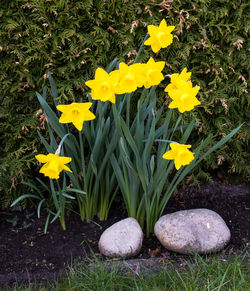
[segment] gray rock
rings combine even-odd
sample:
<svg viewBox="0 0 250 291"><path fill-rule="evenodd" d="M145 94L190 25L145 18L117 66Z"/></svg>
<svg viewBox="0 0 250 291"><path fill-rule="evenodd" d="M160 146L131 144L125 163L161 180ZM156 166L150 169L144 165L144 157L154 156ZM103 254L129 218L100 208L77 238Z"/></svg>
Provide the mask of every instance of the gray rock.
<svg viewBox="0 0 250 291"><path fill-rule="evenodd" d="M141 249L142 245L143 237L143 233L139 224L136 219L132 218L127 218L116 223L111 226L103 232L100 238L98 246L101 253L106 256L111 257L121 257L123 258L133 256L139 253Z"/></svg>
<svg viewBox="0 0 250 291"><path fill-rule="evenodd" d="M180 211L162 216L156 223L154 229L155 234L163 246L169 250L184 254L201 253L199 254L215 252L222 249L229 241L231 236L230 231L223 219L214 211L206 209L194 209L188 210Z"/></svg>

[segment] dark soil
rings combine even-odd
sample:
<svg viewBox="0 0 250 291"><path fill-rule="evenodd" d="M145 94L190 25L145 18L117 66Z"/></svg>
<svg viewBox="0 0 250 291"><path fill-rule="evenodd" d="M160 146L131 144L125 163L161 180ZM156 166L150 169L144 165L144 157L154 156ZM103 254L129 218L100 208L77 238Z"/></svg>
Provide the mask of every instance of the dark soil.
<svg viewBox="0 0 250 291"><path fill-rule="evenodd" d="M36 217L36 213L29 215L20 214L22 212L4 211L0 212L0 288L6 284L32 282L43 282L49 279L55 278L72 260L77 259L83 260L96 254L97 257L102 258L98 250L98 240L102 232L108 227L121 219L127 217L125 211L121 211L121 207L113 207L108 221L82 222L78 215L72 215L67 220L67 230L63 231L58 221L48 226L48 233L44 234L43 230L45 221L45 216L39 219ZM229 253L238 253L248 246L250 239L250 234L249 230L250 222L250 201L249 188L244 184L236 185L224 184L216 179L213 183L209 183L200 187L200 189L193 187L188 187L184 190L179 190L178 194L171 198L166 208L165 213L169 213L180 210L196 208L207 208L215 211L222 216L231 231L232 238L226 249ZM175 260L179 256L169 252L161 246L153 235L149 238L144 238L143 247L137 258L148 259L152 257L156 257L160 260Z"/></svg>

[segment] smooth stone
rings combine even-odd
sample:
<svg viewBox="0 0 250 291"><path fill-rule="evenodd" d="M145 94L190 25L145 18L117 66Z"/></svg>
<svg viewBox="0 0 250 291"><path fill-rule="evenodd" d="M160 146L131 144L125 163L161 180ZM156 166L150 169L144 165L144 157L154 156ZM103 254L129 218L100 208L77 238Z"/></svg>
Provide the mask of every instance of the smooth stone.
<svg viewBox="0 0 250 291"><path fill-rule="evenodd" d="M110 257L123 257L121 258L129 257L137 255L140 251L142 246L143 237L143 233L141 228L139 224L136 219L130 217L120 221L114 224L104 231L101 236L98 245L100 252L104 255Z"/></svg>
<svg viewBox="0 0 250 291"><path fill-rule="evenodd" d="M209 209L193 209L189 210L180 211L162 216L156 223L154 229L154 233L164 247L169 250L184 254L190 254L197 253L201 254L215 252L223 249L230 239L231 235L230 231L226 224L219 214Z"/></svg>

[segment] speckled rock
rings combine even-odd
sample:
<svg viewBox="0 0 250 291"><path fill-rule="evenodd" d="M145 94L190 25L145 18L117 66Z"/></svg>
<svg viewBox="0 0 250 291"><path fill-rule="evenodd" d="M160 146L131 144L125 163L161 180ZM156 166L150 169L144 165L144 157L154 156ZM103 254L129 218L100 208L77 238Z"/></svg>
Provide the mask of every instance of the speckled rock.
<svg viewBox="0 0 250 291"><path fill-rule="evenodd" d="M136 219L132 218L128 218L118 222L114 224L104 231L100 238L98 246L101 253L106 256L111 257L122 257L122 258L134 256L140 252L142 245L143 237L143 233L141 228L139 224Z"/></svg>
<svg viewBox="0 0 250 291"><path fill-rule="evenodd" d="M163 246L169 250L184 254L201 253L199 254L215 252L222 249L229 241L231 236L230 231L226 224L219 214L211 210L205 209L194 209L188 210L180 211L162 216L156 223L154 229L155 234Z"/></svg>

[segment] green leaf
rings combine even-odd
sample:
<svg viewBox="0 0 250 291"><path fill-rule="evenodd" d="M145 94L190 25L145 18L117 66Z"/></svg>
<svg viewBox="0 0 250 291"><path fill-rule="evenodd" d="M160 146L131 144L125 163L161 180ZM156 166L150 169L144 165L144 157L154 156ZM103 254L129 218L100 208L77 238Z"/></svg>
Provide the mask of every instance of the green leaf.
<svg viewBox="0 0 250 291"><path fill-rule="evenodd" d="M193 117L192 121L188 124L188 126L185 131L181 139L180 143L184 143L185 144L189 137L194 127L196 117Z"/></svg>
<svg viewBox="0 0 250 291"><path fill-rule="evenodd" d="M41 199L39 196L31 194L24 194L22 195L15 200L10 206L11 207L13 207L14 206L22 200L25 199L30 198L39 199L37 200Z"/></svg>
<svg viewBox="0 0 250 291"><path fill-rule="evenodd" d="M50 190L48 186L42 181L38 178L36 176L36 179L42 186L47 192L50 192Z"/></svg>
<svg viewBox="0 0 250 291"><path fill-rule="evenodd" d="M61 208L59 208L56 214L55 216L54 214L54 216L50 223L51 224L60 216L61 212Z"/></svg>
<svg viewBox="0 0 250 291"><path fill-rule="evenodd" d="M45 139L38 130L37 132L43 144L48 152L49 153L54 153L55 151L52 147Z"/></svg>
<svg viewBox="0 0 250 291"><path fill-rule="evenodd" d="M236 133L237 133L238 130L242 127L244 123L241 124L241 125L236 128L223 138L216 144L210 149L194 163L194 166L196 166L209 155L209 154L218 149L223 145Z"/></svg>
<svg viewBox="0 0 250 291"><path fill-rule="evenodd" d="M74 188L66 188L65 191L68 192L72 192L84 195L86 195L86 192L82 190Z"/></svg>
<svg viewBox="0 0 250 291"><path fill-rule="evenodd" d="M75 200L74 199L76 198L64 192L62 192L62 195L67 198Z"/></svg>
<svg viewBox="0 0 250 291"><path fill-rule="evenodd" d="M22 181L22 184L26 185L33 189L40 194L41 194L41 192L39 188L38 188L33 184L28 182Z"/></svg>
<svg viewBox="0 0 250 291"><path fill-rule="evenodd" d="M155 160L154 155L152 155L150 160L150 164L151 176L153 175L155 166Z"/></svg>
<svg viewBox="0 0 250 291"><path fill-rule="evenodd" d="M37 97L42 107L49 122L51 126L59 136L61 138L63 138L66 133L67 133L62 125L62 124L59 123L59 120L57 116L51 108L47 103L43 97L37 92L36 93Z"/></svg>
<svg viewBox="0 0 250 291"><path fill-rule="evenodd" d="M53 98L55 106L59 105L58 104L58 93L56 85L52 77L50 72L48 72L48 76L51 88Z"/></svg>
<svg viewBox="0 0 250 291"><path fill-rule="evenodd" d="M39 219L40 217L40 213L41 207L43 203L46 199L42 199L39 203L37 209L37 215Z"/></svg>
<svg viewBox="0 0 250 291"><path fill-rule="evenodd" d="M109 73L114 69L117 63L118 59L119 58L115 58L108 66L106 69L106 72Z"/></svg>
<svg viewBox="0 0 250 291"><path fill-rule="evenodd" d="M48 213L45 224L44 231L45 235L47 232L47 230L49 222L50 216L52 214Z"/></svg>

